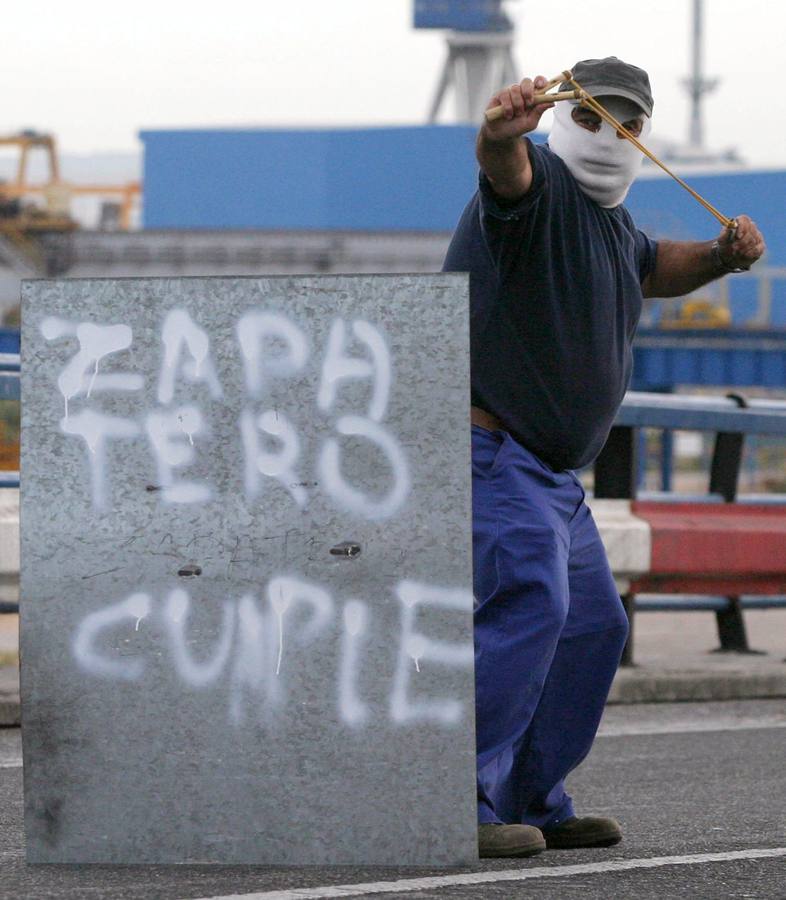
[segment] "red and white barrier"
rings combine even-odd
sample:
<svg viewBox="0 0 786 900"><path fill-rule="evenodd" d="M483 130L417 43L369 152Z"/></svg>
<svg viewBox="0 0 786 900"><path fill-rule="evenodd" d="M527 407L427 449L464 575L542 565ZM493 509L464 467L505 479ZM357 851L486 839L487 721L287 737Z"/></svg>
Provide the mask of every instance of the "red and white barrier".
<svg viewBox="0 0 786 900"><path fill-rule="evenodd" d="M20 559L19 540L20 536L19 519L19 489L3 488L0 492L0 602L18 603L19 593L19 581Z"/></svg>
<svg viewBox="0 0 786 900"><path fill-rule="evenodd" d="M592 499L588 501L605 547L611 568L620 593L625 594L629 592L631 580L649 572L651 568L652 552L651 528L648 522L633 512L631 501L624 500Z"/></svg>
<svg viewBox="0 0 786 900"><path fill-rule="evenodd" d="M593 500L591 506L621 593L679 593L733 596L744 594L774 595L786 593L786 505L762 504L714 504L659 501Z"/></svg>

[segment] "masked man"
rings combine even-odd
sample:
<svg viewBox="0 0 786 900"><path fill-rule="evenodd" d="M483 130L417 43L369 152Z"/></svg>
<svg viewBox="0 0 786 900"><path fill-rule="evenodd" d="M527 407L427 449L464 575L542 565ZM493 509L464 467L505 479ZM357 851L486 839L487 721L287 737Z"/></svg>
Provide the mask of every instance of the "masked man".
<svg viewBox="0 0 786 900"><path fill-rule="evenodd" d="M765 251L762 237L749 217L739 215L736 235L725 233L715 242L654 242L639 231L622 203L641 163L641 153L592 111L568 100L557 103L548 146L536 146L522 136L535 129L548 104L534 105L533 96L547 81L540 76L499 92L488 107L503 106L504 117L484 124L477 139L480 187L464 212L449 248L444 269L471 272L471 331L474 557L479 839L481 856L523 856L547 848L610 846L622 838L615 819L576 816L563 780L589 753L628 632L627 621L581 485L573 470L591 463L603 446L630 379L633 339L644 297L682 296L725 273L749 267ZM654 101L645 71L614 58L578 62L573 77L634 135L646 140Z"/></svg>

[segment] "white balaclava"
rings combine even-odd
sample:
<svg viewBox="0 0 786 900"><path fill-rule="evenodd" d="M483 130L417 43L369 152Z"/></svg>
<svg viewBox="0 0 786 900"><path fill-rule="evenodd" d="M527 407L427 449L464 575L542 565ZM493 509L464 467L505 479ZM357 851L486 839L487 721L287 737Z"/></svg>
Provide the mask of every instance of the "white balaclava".
<svg viewBox="0 0 786 900"><path fill-rule="evenodd" d="M602 207L612 208L622 203L637 174L643 158L642 153L627 139L617 137L615 129L603 120L597 133L590 131L574 122L571 114L576 104L570 101L562 101L556 105L548 142L550 149L560 157L577 181L583 192ZM621 123L642 115L644 120L640 139L644 140L650 131L651 121L634 102L621 97L607 96L600 102Z"/></svg>

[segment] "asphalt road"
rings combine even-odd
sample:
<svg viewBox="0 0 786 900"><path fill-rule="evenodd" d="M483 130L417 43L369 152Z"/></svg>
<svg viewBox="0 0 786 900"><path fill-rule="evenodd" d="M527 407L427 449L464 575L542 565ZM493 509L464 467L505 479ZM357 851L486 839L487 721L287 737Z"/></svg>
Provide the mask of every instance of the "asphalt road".
<svg viewBox="0 0 786 900"><path fill-rule="evenodd" d="M108 898L155 898L179 900L247 895L282 900L331 896L318 888L362 883L399 882L379 895L388 898L537 898L690 898L696 900L730 898L786 899L786 701L750 701L729 703L631 706L610 708L591 756L569 782L581 811L616 815L624 825L625 841L606 850L552 851L524 861L485 861L469 870L314 868L301 870L253 867L27 866L24 860L22 821L22 776L18 729L0 730L0 898ZM479 883L457 884L461 875L485 879ZM421 883L418 889L412 880L432 877L443 881ZM373 894L342 891L340 895L365 897ZM296 889L296 896L279 893Z"/></svg>

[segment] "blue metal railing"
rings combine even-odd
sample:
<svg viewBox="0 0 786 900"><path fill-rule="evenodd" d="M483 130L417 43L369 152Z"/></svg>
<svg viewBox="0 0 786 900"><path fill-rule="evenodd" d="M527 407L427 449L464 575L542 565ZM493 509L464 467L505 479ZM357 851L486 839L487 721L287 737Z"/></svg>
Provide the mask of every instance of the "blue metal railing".
<svg viewBox="0 0 786 900"><path fill-rule="evenodd" d="M0 353L0 400L20 400L20 355L16 353ZM0 488L18 488L20 484L19 472L0 471Z"/></svg>
<svg viewBox="0 0 786 900"><path fill-rule="evenodd" d="M624 398L607 443L594 465L594 493L596 497L640 499L638 455L640 443L639 432L642 428L714 432L715 444L711 465L708 494L703 502L710 504L741 503L737 491L745 437L752 434L786 437L786 402L775 400L749 400L735 393L726 397L689 396L669 394L631 392ZM786 607L786 596L754 597L697 595L647 595L639 597L628 594L623 599L629 619L639 610L711 610L715 612L721 650L750 653L743 615L745 608ZM655 498L666 503L697 502L698 497L684 498L663 491ZM623 665L633 665L633 644L631 636L623 654ZM786 507L786 499L782 494L768 496L765 502Z"/></svg>
<svg viewBox="0 0 786 900"><path fill-rule="evenodd" d="M0 400L4 399L9 400L20 400L20 355L17 353L6 353L0 352Z"/></svg>
<svg viewBox="0 0 786 900"><path fill-rule="evenodd" d="M15 354L19 354L20 350L20 331L18 328L0 327L0 354L6 353Z"/></svg>
<svg viewBox="0 0 786 900"><path fill-rule="evenodd" d="M680 430L723 432L736 432L746 434L786 435L786 401L754 399L746 400L744 408L736 398L716 396L690 396L673 394L638 392L627 393L615 421L615 426L662 428Z"/></svg>
<svg viewBox="0 0 786 900"><path fill-rule="evenodd" d="M731 602L728 597L692 594L688 595L638 594L635 598L635 611L693 611L697 610L718 611L724 611L730 608ZM739 605L743 609L757 609L780 608L786 607L786 596L778 595L744 595L738 598Z"/></svg>
<svg viewBox="0 0 786 900"><path fill-rule="evenodd" d="M0 400L20 400L20 359L18 339L18 332L16 332L16 352L5 352L9 345L8 334L7 330L0 330ZM20 482L19 472L0 471L0 488L19 488ZM19 610L18 602L6 601L0 601L0 614L17 614ZM11 337L15 336L11 332Z"/></svg>

